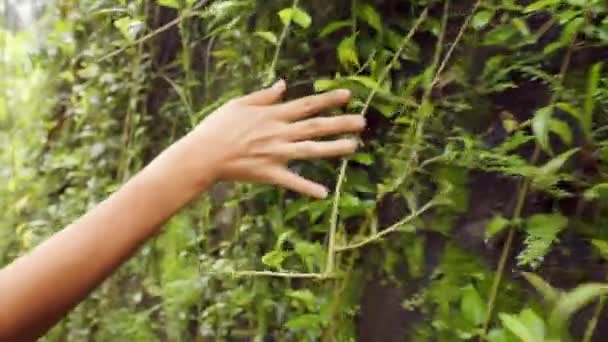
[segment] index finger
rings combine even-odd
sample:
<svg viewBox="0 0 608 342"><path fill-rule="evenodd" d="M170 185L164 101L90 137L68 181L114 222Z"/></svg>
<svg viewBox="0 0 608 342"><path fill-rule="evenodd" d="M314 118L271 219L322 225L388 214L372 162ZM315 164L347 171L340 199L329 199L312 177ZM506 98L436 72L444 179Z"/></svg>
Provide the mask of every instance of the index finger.
<svg viewBox="0 0 608 342"><path fill-rule="evenodd" d="M275 110L278 116L289 121L293 121L306 118L325 110L342 106L348 103L351 98L351 92L345 89L341 89L321 94L309 96L281 104L275 105Z"/></svg>

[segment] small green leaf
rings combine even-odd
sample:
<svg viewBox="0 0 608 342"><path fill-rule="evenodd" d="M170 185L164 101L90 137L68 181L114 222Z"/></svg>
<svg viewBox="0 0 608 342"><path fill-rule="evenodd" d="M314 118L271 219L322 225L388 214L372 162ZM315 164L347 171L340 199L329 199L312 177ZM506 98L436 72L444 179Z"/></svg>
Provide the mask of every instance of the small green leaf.
<svg viewBox="0 0 608 342"><path fill-rule="evenodd" d="M491 10L482 10L475 14L475 15L472 20L472 25L475 29L479 30L485 27L491 21L495 14L495 11Z"/></svg>
<svg viewBox="0 0 608 342"><path fill-rule="evenodd" d="M500 215L495 215L492 219L488 224L486 228L485 239L489 239L509 226L510 222L510 221Z"/></svg>
<svg viewBox="0 0 608 342"><path fill-rule="evenodd" d="M483 322L486 310L486 306L485 303L481 297L478 292L472 285L468 285L468 286L462 289L462 295L460 305L460 309L465 319L472 324L476 326L480 325Z"/></svg>
<svg viewBox="0 0 608 342"><path fill-rule="evenodd" d="M568 223L568 219L564 216L560 214L554 213L556 214L536 214L527 219L526 230L529 234L539 237L552 237L562 230L566 227Z"/></svg>
<svg viewBox="0 0 608 342"><path fill-rule="evenodd" d="M545 336L546 332L545 323L542 318L537 315L533 310L528 308L523 310L519 315L520 321L526 326L528 330L533 336L535 341L541 342L545 342Z"/></svg>
<svg viewBox="0 0 608 342"><path fill-rule="evenodd" d="M585 98L584 114L582 119L582 123L583 129L587 137L590 138L591 134L592 124L595 107L595 98L596 94L599 84L602 67L602 63L596 63L591 69L589 73L586 100Z"/></svg>
<svg viewBox="0 0 608 342"><path fill-rule="evenodd" d="M93 78L98 76L101 70L98 64L94 63L90 64L84 68L77 71L77 75L82 78L89 79Z"/></svg>
<svg viewBox="0 0 608 342"><path fill-rule="evenodd" d="M283 251L276 250L270 252L266 254L262 257L262 261L265 265L278 269L282 269L282 264L285 259L288 255L289 254Z"/></svg>
<svg viewBox="0 0 608 342"><path fill-rule="evenodd" d="M141 20L137 20L130 17L124 17L114 21L114 25L121 33L125 38L131 41L135 39L139 33L143 28L144 24Z"/></svg>
<svg viewBox="0 0 608 342"><path fill-rule="evenodd" d="M368 153L357 153L353 158L353 160L359 163L364 165L368 165L368 166L374 163L374 159L372 155Z"/></svg>
<svg viewBox="0 0 608 342"><path fill-rule="evenodd" d="M562 46L566 46L572 43L576 37L580 29L583 25L586 20L582 17L577 17L570 21L564 28L560 37L560 42Z"/></svg>
<svg viewBox="0 0 608 342"><path fill-rule="evenodd" d="M361 76L351 76L346 79L357 82L363 85L367 88L371 90L376 90L380 89L380 85L378 84L376 80L372 79L371 77Z"/></svg>
<svg viewBox="0 0 608 342"><path fill-rule="evenodd" d="M356 40L357 36L356 34L342 40L339 44L337 49L338 55L339 60L343 67L347 68L347 69L354 65L358 67L360 65L359 60L358 54L356 48Z"/></svg>
<svg viewBox="0 0 608 342"><path fill-rule="evenodd" d="M303 314L305 315L298 316L291 319L286 323L286 327L290 329L297 330L311 330L315 331L320 329L321 323L321 319L319 315L313 314Z"/></svg>
<svg viewBox="0 0 608 342"><path fill-rule="evenodd" d="M608 285L602 284L585 284L579 286L573 290L563 294L551 313L549 320L550 329L555 332L566 330L568 326L567 322L569 321L572 315L590 303L595 299L601 296L608 294Z"/></svg>
<svg viewBox="0 0 608 342"><path fill-rule="evenodd" d="M281 20L284 25L289 25L293 21L301 27L305 29L311 26L312 20L309 14L303 10L296 7L291 7L293 8L288 8L281 10L278 14Z"/></svg>
<svg viewBox="0 0 608 342"><path fill-rule="evenodd" d="M548 106L540 109L536 112L532 120L532 126L533 132L539 144L545 151L552 152L549 142L550 122L552 118L553 112L553 107Z"/></svg>
<svg viewBox="0 0 608 342"><path fill-rule="evenodd" d="M574 154L578 152L579 148L575 148L565 152L556 157L549 161L539 169L539 176L551 175L556 174Z"/></svg>
<svg viewBox="0 0 608 342"><path fill-rule="evenodd" d="M177 9L181 8L178 0L157 0L157 3L161 6Z"/></svg>
<svg viewBox="0 0 608 342"><path fill-rule="evenodd" d="M552 305L556 303L560 296L560 292L554 288L540 277L532 273L522 272L524 277L543 297L545 301Z"/></svg>
<svg viewBox="0 0 608 342"><path fill-rule="evenodd" d="M368 4L357 4L355 11L356 15L359 17L378 32L382 32L382 18L379 13L375 9L375 8Z"/></svg>
<svg viewBox="0 0 608 342"><path fill-rule="evenodd" d="M288 297L295 299L301 302L306 305L306 307L310 309L310 310L314 309L315 301L315 297L313 293L308 289L302 289L298 290L288 290L286 294L287 294Z"/></svg>
<svg viewBox="0 0 608 342"><path fill-rule="evenodd" d="M591 240L591 242L594 247L595 247L604 259L608 259L608 241L607 241L595 239Z"/></svg>
<svg viewBox="0 0 608 342"><path fill-rule="evenodd" d="M516 336L523 342L541 342L534 338L534 335L522 321L517 316L503 313L499 313L499 317L503 325L507 329Z"/></svg>
<svg viewBox="0 0 608 342"><path fill-rule="evenodd" d="M315 81L314 86L316 92L323 92L337 87L338 83L338 81L330 79L319 79Z"/></svg>
<svg viewBox="0 0 608 342"><path fill-rule="evenodd" d="M483 43L486 45L500 45L509 44L509 40L517 33L514 27L510 25L503 25L497 27L490 31L484 36Z"/></svg>
<svg viewBox="0 0 608 342"><path fill-rule="evenodd" d="M532 3L527 6L524 10L525 13L528 13L538 11L544 9L548 7L553 7L561 3L561 0L541 0Z"/></svg>
<svg viewBox="0 0 608 342"><path fill-rule="evenodd" d="M254 35L259 37L269 42L274 45L277 45L278 43L278 39L276 35L272 32L268 31L257 31L259 32L255 32Z"/></svg>
<svg viewBox="0 0 608 342"><path fill-rule="evenodd" d="M530 31L525 21L520 18L515 18L511 20L513 24L518 30L522 36L526 37L530 35Z"/></svg>
<svg viewBox="0 0 608 342"><path fill-rule="evenodd" d="M321 30L319 34L321 38L323 38L338 30L339 30L345 27L350 27L352 23L350 20L345 20L341 21L336 21L331 23L327 25Z"/></svg>
<svg viewBox="0 0 608 342"><path fill-rule="evenodd" d="M550 122L550 131L558 135L562 140L562 141L568 145L571 145L573 140L573 136L569 125L564 122L560 120L554 119L553 118Z"/></svg>
<svg viewBox="0 0 608 342"><path fill-rule="evenodd" d="M583 119L583 113L578 109L572 105L568 103L562 102L558 102L560 103L556 103L555 107L567 113L579 121Z"/></svg>
<svg viewBox="0 0 608 342"><path fill-rule="evenodd" d="M608 183L602 183L594 186L586 191L585 191L584 195L586 199L591 200L598 200L596 199L607 200L608 198Z"/></svg>

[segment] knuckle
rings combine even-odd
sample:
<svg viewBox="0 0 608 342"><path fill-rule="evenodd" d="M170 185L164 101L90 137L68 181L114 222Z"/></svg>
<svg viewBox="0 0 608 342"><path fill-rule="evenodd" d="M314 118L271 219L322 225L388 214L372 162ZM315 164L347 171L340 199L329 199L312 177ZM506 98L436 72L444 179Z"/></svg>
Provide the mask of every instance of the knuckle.
<svg viewBox="0 0 608 342"><path fill-rule="evenodd" d="M315 112L316 108L316 100L313 98L306 98L308 99L304 99L302 105L302 110L306 113L310 114Z"/></svg>
<svg viewBox="0 0 608 342"><path fill-rule="evenodd" d="M319 148L318 144L313 141L306 141L302 143L302 151L304 154L311 155L317 154L319 152Z"/></svg>
<svg viewBox="0 0 608 342"><path fill-rule="evenodd" d="M327 123L325 120L321 119L312 119L314 120L309 120L307 125L309 130L315 132L322 130L325 126L326 128Z"/></svg>

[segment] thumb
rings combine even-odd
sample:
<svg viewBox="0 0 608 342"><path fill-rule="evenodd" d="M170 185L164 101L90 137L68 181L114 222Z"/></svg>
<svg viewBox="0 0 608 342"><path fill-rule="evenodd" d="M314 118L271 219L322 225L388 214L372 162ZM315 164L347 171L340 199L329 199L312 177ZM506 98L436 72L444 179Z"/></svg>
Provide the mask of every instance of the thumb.
<svg viewBox="0 0 608 342"><path fill-rule="evenodd" d="M254 92L245 96L240 99L240 102L251 105L271 105L275 103L281 99L286 89L286 84L284 80L280 80L272 86L268 88Z"/></svg>

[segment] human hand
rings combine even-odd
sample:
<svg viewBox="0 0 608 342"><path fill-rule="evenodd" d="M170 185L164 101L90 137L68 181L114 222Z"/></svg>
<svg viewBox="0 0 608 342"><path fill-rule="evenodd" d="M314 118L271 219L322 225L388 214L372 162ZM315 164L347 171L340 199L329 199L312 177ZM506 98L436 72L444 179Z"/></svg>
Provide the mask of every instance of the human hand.
<svg viewBox="0 0 608 342"><path fill-rule="evenodd" d="M318 198L325 198L329 192L324 186L306 179L290 171L287 167L288 161L342 156L353 153L357 147L357 141L353 139L341 139L330 141L315 141L314 139L346 133L353 133L363 130L365 126L365 119L359 114L310 118L321 111L345 105L350 100L351 94L347 89L307 97L284 103L279 103L286 89L285 81L279 81L274 86L230 101L211 114L183 139L182 143L190 159L194 157L194 174L208 173L211 168L213 181L239 181L272 184Z"/></svg>

